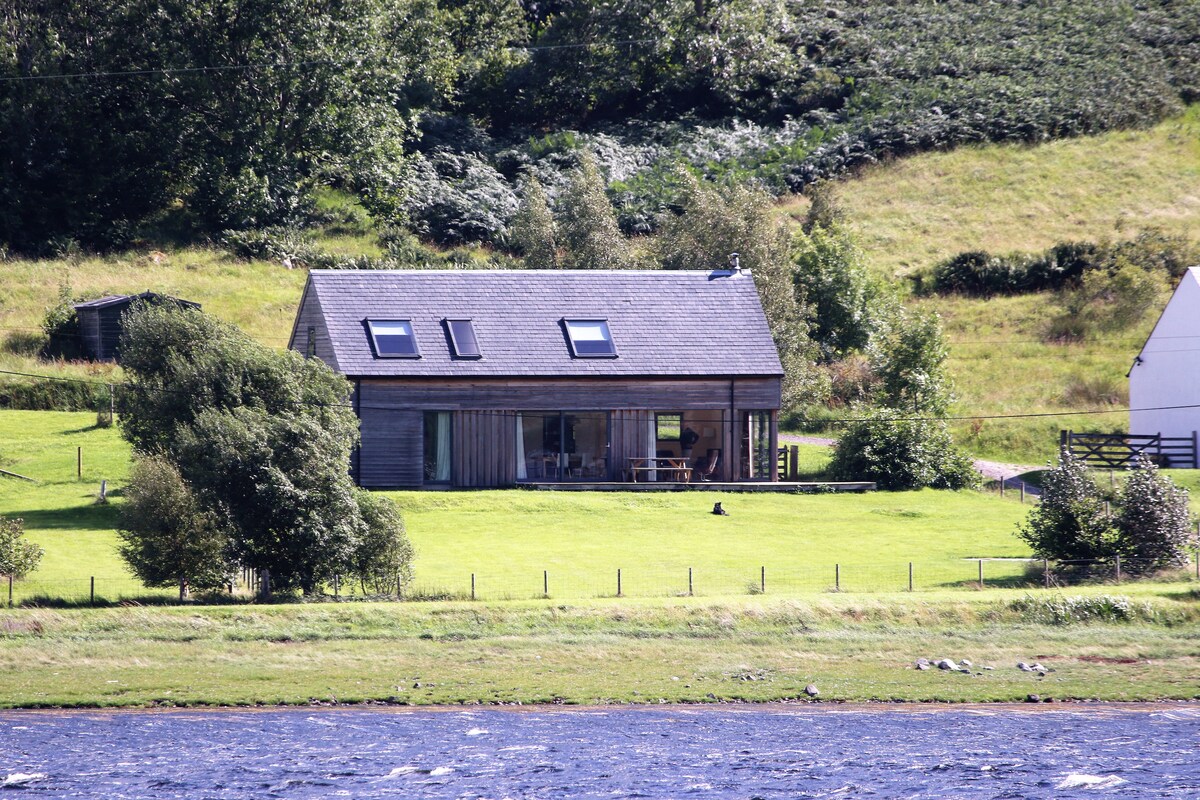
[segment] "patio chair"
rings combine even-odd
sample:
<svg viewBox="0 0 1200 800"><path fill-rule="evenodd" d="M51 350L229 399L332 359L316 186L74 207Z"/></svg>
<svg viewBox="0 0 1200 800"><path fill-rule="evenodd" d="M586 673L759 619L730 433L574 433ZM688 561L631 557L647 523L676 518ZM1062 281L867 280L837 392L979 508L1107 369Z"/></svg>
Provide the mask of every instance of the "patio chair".
<svg viewBox="0 0 1200 800"><path fill-rule="evenodd" d="M698 477L699 480L704 481L712 480L717 473L720 463L721 453L721 449L708 449L706 457L698 464L696 470L693 475Z"/></svg>

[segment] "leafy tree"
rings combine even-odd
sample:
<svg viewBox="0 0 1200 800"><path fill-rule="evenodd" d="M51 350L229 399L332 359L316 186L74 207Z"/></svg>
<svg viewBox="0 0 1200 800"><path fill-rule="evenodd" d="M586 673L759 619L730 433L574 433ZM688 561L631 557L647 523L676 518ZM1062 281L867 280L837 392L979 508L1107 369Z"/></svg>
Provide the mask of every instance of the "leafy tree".
<svg viewBox="0 0 1200 800"><path fill-rule="evenodd" d="M306 596L347 568L363 528L348 470L350 444L321 426L318 420L305 414L269 414L254 408L241 407L231 410L205 409L191 424L178 430L174 451L181 470L203 501L211 504L229 538L237 561L268 575L272 590L301 590Z"/></svg>
<svg viewBox="0 0 1200 800"><path fill-rule="evenodd" d="M948 352L939 316L932 312L910 312L897 315L873 345L871 355L872 367L879 379L876 402L880 405L914 415L944 416L953 399L952 386L944 364Z"/></svg>
<svg viewBox="0 0 1200 800"><path fill-rule="evenodd" d="M680 201L682 213L664 219L660 234L653 245L655 257L665 269L728 269L731 253L738 253L740 266L751 271L784 371L783 401L786 407L823 398L827 389L813 367L817 353L809 337L808 309L797 297L793 264L790 255L790 235L785 226L773 216L770 196L761 190L746 186L722 188L703 183L689 173L680 172L682 191Z"/></svg>
<svg viewBox="0 0 1200 800"><path fill-rule="evenodd" d="M225 584L233 570L227 559L229 538L219 527L213 514L206 510L171 462L160 456L143 456L136 461L124 492L125 502L121 507L118 529L120 555L144 584L151 587L178 586L180 600L185 600L191 589L215 589Z"/></svg>
<svg viewBox="0 0 1200 800"><path fill-rule="evenodd" d="M512 243L524 259L525 266L534 269L552 269L558 267L558 252L555 223L544 191L539 181L534 177L530 177L526 185L523 201L512 228L511 237Z"/></svg>
<svg viewBox="0 0 1200 800"><path fill-rule="evenodd" d="M830 467L830 474L837 480L868 480L876 482L880 489L899 490L923 488L958 489L976 486L979 480L969 457L955 448L945 421L930 419L906 419L894 410L884 409L873 413L868 419L850 424L839 438Z"/></svg>
<svg viewBox="0 0 1200 800"><path fill-rule="evenodd" d="M605 184L595 160L590 154L583 154L579 167L573 175L560 204L561 212L558 230L565 253L562 266L569 269L623 269L631 266L632 259L628 244L621 233L612 206L605 191Z"/></svg>
<svg viewBox="0 0 1200 800"><path fill-rule="evenodd" d="M1086 560L1106 558L1114 554L1114 533L1099 490L1083 462L1064 449L1060 454L1057 466L1043 475L1041 500L1028 517L1017 529L1017 536L1028 543L1038 558L1062 560Z"/></svg>
<svg viewBox="0 0 1200 800"><path fill-rule="evenodd" d="M369 589L379 594L408 585L412 578L413 547L407 536L403 519L395 503L389 498L360 489L354 494L365 528L352 554L352 571L359 578L364 594Z"/></svg>
<svg viewBox="0 0 1200 800"><path fill-rule="evenodd" d="M1115 552L1127 560L1130 572L1149 572L1166 567L1184 566L1187 562L1187 549L1193 531L1188 490L1176 486L1171 479L1161 474L1155 464L1146 458L1138 458L1117 497L1119 509L1115 519L1116 537L1113 543Z"/></svg>
<svg viewBox="0 0 1200 800"><path fill-rule="evenodd" d="M41 547L24 539L23 520L0 517L0 575L15 578L23 578L36 569L44 553Z"/></svg>
<svg viewBox="0 0 1200 800"><path fill-rule="evenodd" d="M1054 334L1078 337L1101 331L1123 330L1140 321L1158 304L1165 287L1162 273L1149 271L1133 264L1123 256L1117 256L1109 269L1094 269L1085 273L1079 286L1060 293L1060 302L1065 312L1063 317L1053 323Z"/></svg>
<svg viewBox="0 0 1200 800"><path fill-rule="evenodd" d="M136 381L123 400L122 433L141 453L161 454L173 462L200 502L211 508L239 563L269 575L272 587L313 592L323 581L346 569L364 527L347 469L350 452L357 439L357 420L347 401L349 384L318 359L306 359L291 350L280 354L258 345L231 326L215 321L200 312L163 306L137 309L127 317L122 340L123 366Z"/></svg>
<svg viewBox="0 0 1200 800"><path fill-rule="evenodd" d="M871 278L863 254L849 230L839 225L827 227L818 225L796 234L794 240L795 282L799 296L807 306L811 335L819 343L827 360L843 358L852 352L865 350L875 333L883 328L892 309L892 304L880 285Z"/></svg>

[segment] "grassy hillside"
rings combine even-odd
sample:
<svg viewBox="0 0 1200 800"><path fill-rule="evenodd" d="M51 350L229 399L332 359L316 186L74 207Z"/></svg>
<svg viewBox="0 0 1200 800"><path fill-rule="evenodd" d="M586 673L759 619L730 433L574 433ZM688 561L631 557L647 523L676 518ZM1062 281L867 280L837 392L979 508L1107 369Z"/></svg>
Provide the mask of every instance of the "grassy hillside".
<svg viewBox="0 0 1200 800"><path fill-rule="evenodd" d="M1040 251L1060 241L1121 238L1149 225L1200 239L1200 104L1148 130L1123 131L1038 144L970 146L869 167L837 186L850 223L860 235L872 265L887 275L908 273L960 252L981 249L993 252ZM788 213L802 217L808 201L796 197L783 206Z"/></svg>

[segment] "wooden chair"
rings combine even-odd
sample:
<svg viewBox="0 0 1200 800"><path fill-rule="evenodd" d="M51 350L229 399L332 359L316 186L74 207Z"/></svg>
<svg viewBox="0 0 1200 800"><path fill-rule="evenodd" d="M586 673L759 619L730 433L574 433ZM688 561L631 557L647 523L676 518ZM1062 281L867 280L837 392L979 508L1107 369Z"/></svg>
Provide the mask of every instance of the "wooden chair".
<svg viewBox="0 0 1200 800"><path fill-rule="evenodd" d="M722 450L714 448L708 450L703 463L699 465L693 475L698 476L698 480L703 481L712 480L716 474L720 464Z"/></svg>

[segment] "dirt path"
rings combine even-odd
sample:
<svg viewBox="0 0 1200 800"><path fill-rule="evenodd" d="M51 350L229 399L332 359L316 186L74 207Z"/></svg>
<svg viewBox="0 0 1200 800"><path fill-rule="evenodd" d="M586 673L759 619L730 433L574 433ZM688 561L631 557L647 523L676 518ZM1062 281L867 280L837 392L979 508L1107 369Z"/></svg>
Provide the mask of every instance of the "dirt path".
<svg viewBox="0 0 1200 800"><path fill-rule="evenodd" d="M974 468L986 479L999 481L1003 480L1006 488L1019 491L1022 483L1017 476L1041 468L1033 466L977 459L973 461ZM826 437L780 434L779 440L783 444L798 444L836 446L836 439ZM1040 488L1026 483L1026 493L1036 496L1040 494Z"/></svg>

